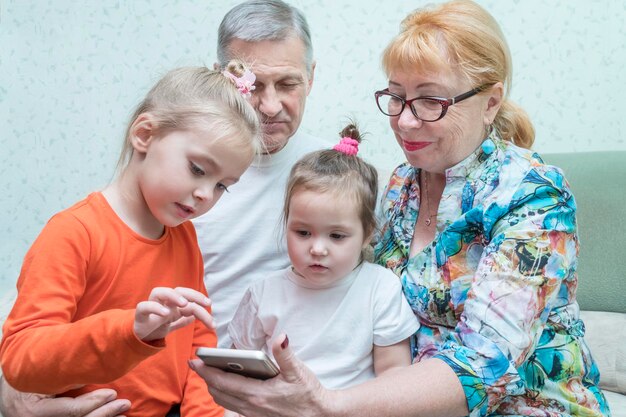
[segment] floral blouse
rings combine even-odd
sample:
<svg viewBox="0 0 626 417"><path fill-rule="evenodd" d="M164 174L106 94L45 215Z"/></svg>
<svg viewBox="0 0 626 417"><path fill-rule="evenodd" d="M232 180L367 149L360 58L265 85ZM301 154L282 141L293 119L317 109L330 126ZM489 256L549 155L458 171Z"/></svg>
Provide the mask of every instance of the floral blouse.
<svg viewBox="0 0 626 417"><path fill-rule="evenodd" d="M537 154L492 136L465 160L446 171L446 183L438 211L435 239L413 258L408 256L419 208L419 169L405 163L395 170L383 196L381 207L384 226L375 248L376 262L393 270L401 279L405 295L422 325L411 341L414 361L434 357L444 360L456 373L464 389L471 416L516 415L549 416L610 416L608 405L598 386L599 372L583 339L584 329L576 300L578 239L576 225L576 204L560 169L545 164Z"/></svg>

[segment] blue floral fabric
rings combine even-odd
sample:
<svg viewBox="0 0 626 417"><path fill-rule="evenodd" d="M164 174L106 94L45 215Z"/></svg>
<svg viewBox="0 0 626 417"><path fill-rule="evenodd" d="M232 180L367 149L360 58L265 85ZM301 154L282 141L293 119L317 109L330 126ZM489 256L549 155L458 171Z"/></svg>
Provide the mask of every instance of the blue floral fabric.
<svg viewBox="0 0 626 417"><path fill-rule="evenodd" d="M434 357L443 360L454 370L463 386L471 416L519 415L534 416L611 416L606 401L598 386L599 372L583 339L584 329L576 299L578 241L576 223L576 204L563 174L558 168L544 164L537 154L502 140L494 135L486 139L474 153L446 172L446 183L437 214L436 238L411 259L409 251L419 208L419 169L405 163L396 169L383 196L381 207L384 225L375 248L376 262L391 269L400 277L405 295L422 325L411 341L414 361Z"/></svg>

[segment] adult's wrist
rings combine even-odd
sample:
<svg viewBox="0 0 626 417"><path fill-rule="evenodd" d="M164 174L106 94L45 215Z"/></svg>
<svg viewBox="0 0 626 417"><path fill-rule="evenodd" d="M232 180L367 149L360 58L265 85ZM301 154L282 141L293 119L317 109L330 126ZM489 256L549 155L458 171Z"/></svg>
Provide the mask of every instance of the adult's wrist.
<svg viewBox="0 0 626 417"><path fill-rule="evenodd" d="M322 417L346 417L351 416L347 399L348 396L346 390L331 390L321 387L319 395L317 397L320 412L318 415Z"/></svg>

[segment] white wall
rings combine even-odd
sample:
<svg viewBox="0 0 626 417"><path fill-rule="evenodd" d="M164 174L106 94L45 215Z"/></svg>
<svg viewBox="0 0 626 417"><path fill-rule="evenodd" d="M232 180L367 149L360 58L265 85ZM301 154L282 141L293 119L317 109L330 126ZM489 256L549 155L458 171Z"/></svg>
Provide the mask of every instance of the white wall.
<svg viewBox="0 0 626 417"><path fill-rule="evenodd" d="M24 254L48 217L106 184L111 176L130 111L158 77L173 66L213 64L217 27L224 13L239 1L229 0L80 0L5 0L0 2L0 261L0 303L14 285ZM480 0L500 22L509 41L514 61L514 86L511 97L527 108L537 127L536 151L546 152L626 149L626 104L626 71L622 68L626 61L626 4L621 0L567 0L546 2L537 0ZM402 155L389 132L386 118L378 113L371 93L386 85L379 63L380 52L396 31L402 16L425 3L421 1L340 0L292 1L306 13L312 29L317 64L316 78L302 129L334 139L348 116L355 117L369 134L362 150L368 159L387 170L401 161Z"/></svg>

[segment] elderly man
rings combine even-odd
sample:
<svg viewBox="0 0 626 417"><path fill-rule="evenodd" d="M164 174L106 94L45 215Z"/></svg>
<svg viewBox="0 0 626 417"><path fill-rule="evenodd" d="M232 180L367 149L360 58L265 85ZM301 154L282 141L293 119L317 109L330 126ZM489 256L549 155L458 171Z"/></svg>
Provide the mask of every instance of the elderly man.
<svg viewBox="0 0 626 417"><path fill-rule="evenodd" d="M250 63L257 77L251 101L258 112L264 129L267 153L258 157L228 194L222 197L224 202L194 221L204 259L206 287L213 301L212 312L217 322L218 346L231 347L227 327L245 290L252 282L289 265L286 248L280 237L279 218L282 212L286 180L292 165L304 154L320 148L323 144L317 139L297 131L303 115L307 95L312 87L315 65L308 25L303 15L296 9L280 1L248 1L234 8L226 14L218 30L218 57L221 67L234 57Z"/></svg>
<svg viewBox="0 0 626 417"><path fill-rule="evenodd" d="M226 329L243 293L250 283L272 271L283 269L289 264L285 244L280 238L279 220L283 202L286 179L293 163L304 154L328 145L313 137L297 132L301 122L307 97L313 84L315 65L310 34L306 20L300 11L279 0L250 0L236 6L226 14L219 28L216 66L224 66L231 58L239 58L251 64L257 78L251 101L261 119L265 135L266 154L259 155L240 180L222 200L229 202L217 205L210 212L194 221L205 264L205 281L208 292L214 303L213 314L217 322L218 342L220 346L231 346ZM0 396L0 412L6 417L51 417L64 416L111 417L129 411L130 404L125 400L116 398L115 391L102 389L77 398L55 398L15 391L2 380Z"/></svg>

